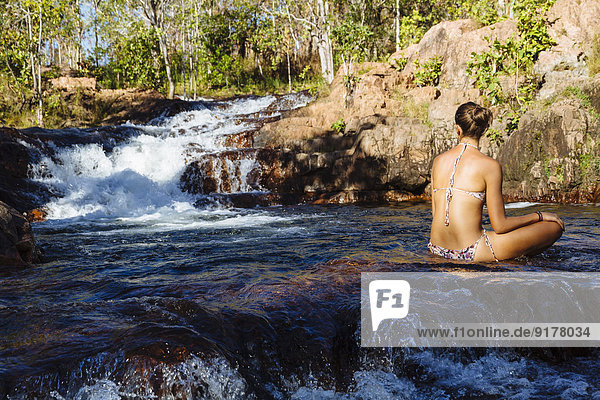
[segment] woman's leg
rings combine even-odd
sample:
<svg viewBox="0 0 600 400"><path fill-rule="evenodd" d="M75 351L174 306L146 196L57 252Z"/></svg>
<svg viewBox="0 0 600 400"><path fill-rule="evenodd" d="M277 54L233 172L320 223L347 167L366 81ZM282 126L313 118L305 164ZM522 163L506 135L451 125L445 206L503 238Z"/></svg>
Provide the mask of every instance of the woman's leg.
<svg viewBox="0 0 600 400"><path fill-rule="evenodd" d="M542 221L515 230L504 234L497 234L491 231L487 232L489 238L495 254L498 260L502 260L514 258L524 255L534 255L540 253L549 247L560 238L562 234L562 230L558 223L549 221ZM494 259L491 251L486 245L484 240L481 240L477 247L475 255L475 261L493 261Z"/></svg>

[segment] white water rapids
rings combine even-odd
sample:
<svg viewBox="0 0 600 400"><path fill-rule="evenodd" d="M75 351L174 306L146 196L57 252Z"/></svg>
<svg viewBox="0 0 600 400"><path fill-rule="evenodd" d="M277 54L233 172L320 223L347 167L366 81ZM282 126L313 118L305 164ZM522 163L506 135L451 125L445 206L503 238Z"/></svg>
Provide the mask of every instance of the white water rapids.
<svg viewBox="0 0 600 400"><path fill-rule="evenodd" d="M160 119L149 125L139 127L144 133L117 146L108 153L101 144L77 145L59 149L53 157L46 156L31 169L32 179L52 186L59 196L46 205L49 219L67 219L81 217L87 219L110 218L170 218L178 215L201 212L192 206L196 197L180 191L179 179L190 159L188 152L193 148L194 156L204 153L214 153L225 150L224 139L228 136L253 128L257 123L242 117L260 112L278 100L273 96L239 99L221 103L220 107L212 107L210 101L196 103L193 111L182 112L170 118ZM240 176L229 182L230 192L247 192L253 190L247 185L246 177L257 165L253 157L247 156L238 161L224 160L213 160L213 163L239 163L228 167L240 169ZM310 99L306 96L295 96L292 108L304 106ZM218 171L221 165L214 165L214 170Z"/></svg>

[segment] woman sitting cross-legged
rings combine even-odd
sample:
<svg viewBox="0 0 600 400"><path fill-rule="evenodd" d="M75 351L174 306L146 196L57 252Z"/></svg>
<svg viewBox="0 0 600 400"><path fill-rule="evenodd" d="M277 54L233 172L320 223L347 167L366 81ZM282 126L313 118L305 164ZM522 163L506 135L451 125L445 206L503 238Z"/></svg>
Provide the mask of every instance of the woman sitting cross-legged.
<svg viewBox="0 0 600 400"><path fill-rule="evenodd" d="M431 177L432 181L432 221L429 246L431 252L445 258L481 262L509 259L521 256L538 254L553 244L562 234L564 227L562 220L554 213L539 212L513 217L506 217L502 192L502 172L500 164L495 160L481 153L478 149L480 139L492 122L492 114L490 110L470 102L461 105L456 112L455 119L459 142L457 146L441 154L434 159ZM485 230L482 226L482 213L484 201L486 203L493 232Z"/></svg>

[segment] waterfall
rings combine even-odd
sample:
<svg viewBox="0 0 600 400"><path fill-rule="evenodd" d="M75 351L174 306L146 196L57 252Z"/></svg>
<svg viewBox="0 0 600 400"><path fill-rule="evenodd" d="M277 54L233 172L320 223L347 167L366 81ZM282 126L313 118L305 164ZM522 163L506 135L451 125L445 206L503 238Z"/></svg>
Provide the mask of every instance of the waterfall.
<svg viewBox="0 0 600 400"><path fill-rule="evenodd" d="M100 218L138 217L157 213L192 212L198 196L181 191L180 178L187 164L199 160L205 164L206 176L200 178L207 187L198 193L232 193L247 192L260 189L256 184L256 177L260 168L255 159L255 152L239 149L251 146L251 134L261 126L261 119L275 115L280 112L280 107L298 107L306 104L310 98L304 94L284 96L247 97L224 101L205 100L191 103L193 109L168 118L160 117L143 126L136 126L141 133L115 146L110 146L99 143L76 145L59 148L51 155L44 156L38 164L31 166L31 177L36 181L49 185L57 197L46 205L49 219L63 219L79 217Z"/></svg>

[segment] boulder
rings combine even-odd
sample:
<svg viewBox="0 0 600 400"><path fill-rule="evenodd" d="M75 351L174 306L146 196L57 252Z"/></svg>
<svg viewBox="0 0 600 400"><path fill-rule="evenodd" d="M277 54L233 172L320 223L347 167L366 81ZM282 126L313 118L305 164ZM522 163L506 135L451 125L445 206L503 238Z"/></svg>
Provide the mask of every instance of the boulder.
<svg viewBox="0 0 600 400"><path fill-rule="evenodd" d="M396 115L398 103L393 100L397 90L401 88L407 89L413 86L409 75L401 73L386 63L365 63L352 66L352 71L360 78L349 94L344 82L344 73L340 70L332 83L330 94L301 109L295 110L287 114L279 121L265 124L254 137L254 145L258 147L275 147L292 148L300 142L306 140L333 135L332 124L342 119L348 127L355 116L380 115Z"/></svg>
<svg viewBox="0 0 600 400"><path fill-rule="evenodd" d="M504 192L509 200L545 201L575 203L600 202L600 89L600 78L597 78L582 88L578 95L560 99L548 107L539 107L529 110L521 119L518 130L511 135L500 149L499 160L503 167L504 175Z"/></svg>
<svg viewBox="0 0 600 400"><path fill-rule="evenodd" d="M40 260L41 253L35 243L31 227L26 218L16 210L5 203L0 202L0 266L15 265L24 265L34 263Z"/></svg>
<svg viewBox="0 0 600 400"><path fill-rule="evenodd" d="M71 91L74 89L85 89L96 90L96 77L70 77L62 76L58 78L51 79L50 82L53 88L62 90Z"/></svg>
<svg viewBox="0 0 600 400"><path fill-rule="evenodd" d="M431 58L438 57L442 60L441 76L439 84L443 87L452 87L460 89L467 89L473 87L472 81L466 73L467 65L471 58L471 53L482 53L489 50L489 42L485 39L504 41L510 37L518 34L516 22L512 20L505 20L489 26L481 27L476 21L468 19L463 20L449 21L442 22L430 28L419 43L410 46L393 54L390 59L393 63L393 59L403 58L407 60L404 72L414 73L414 63L416 59L422 64Z"/></svg>
<svg viewBox="0 0 600 400"><path fill-rule="evenodd" d="M557 0L548 12L547 17L550 22L548 33L556 43L550 50L541 52L534 68L535 72L543 76L545 82L539 94L541 98L548 98L560 92L567 86L573 84L573 80L585 81L588 74L586 59L591 56L591 42L595 35L600 33L600 0Z"/></svg>
<svg viewBox="0 0 600 400"><path fill-rule="evenodd" d="M29 166L34 159L31 151L38 144L32 139L22 134L22 131L10 128L6 128L0 127L0 201L6 203L22 212L40 206L40 202L47 199L44 190L41 185L28 179Z"/></svg>

